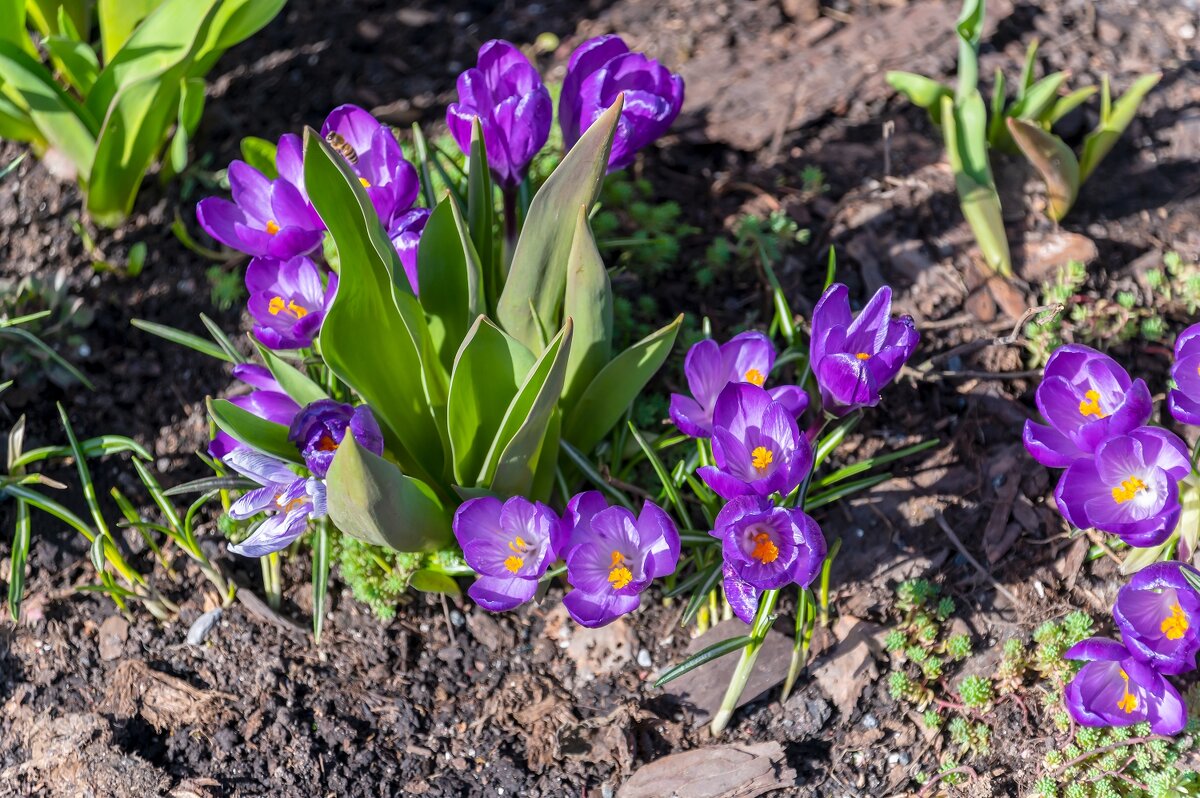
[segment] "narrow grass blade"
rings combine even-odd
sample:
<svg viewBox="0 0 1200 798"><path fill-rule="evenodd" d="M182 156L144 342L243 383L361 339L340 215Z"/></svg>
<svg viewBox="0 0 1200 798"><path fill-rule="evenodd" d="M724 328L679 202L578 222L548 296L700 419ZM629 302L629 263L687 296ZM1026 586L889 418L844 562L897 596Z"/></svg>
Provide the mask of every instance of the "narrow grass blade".
<svg viewBox="0 0 1200 798"><path fill-rule="evenodd" d="M140 319L134 319L130 321L134 327L219 360L236 363L222 348L198 336L164 325Z"/></svg>
<svg viewBox="0 0 1200 798"><path fill-rule="evenodd" d="M326 609L331 560L331 535L327 520L323 519L318 522L313 539L312 587L313 591L313 629L315 642L320 644Z"/></svg>
<svg viewBox="0 0 1200 798"><path fill-rule="evenodd" d="M728 654L742 650L754 640L749 636L744 635L724 640L707 647L664 673L655 683L655 687L657 688L705 664Z"/></svg>
<svg viewBox="0 0 1200 798"><path fill-rule="evenodd" d="M237 349L229 338L220 327L205 314L201 313L199 317L214 340L221 349L227 356L228 360L236 364L244 363L245 359Z"/></svg>
<svg viewBox="0 0 1200 798"><path fill-rule="evenodd" d="M213 477L203 478L178 485L164 491L163 495L168 497L213 491L228 490L246 490L261 486L247 478L236 476L227 476L225 477Z"/></svg>
<svg viewBox="0 0 1200 798"><path fill-rule="evenodd" d="M123 436L107 435L83 440L80 444L83 454L90 459L113 454L129 452L145 460L152 459L150 453L134 440ZM74 451L68 446L49 446L25 451L10 463L10 469L23 467L49 459L72 456Z"/></svg>
<svg viewBox="0 0 1200 798"><path fill-rule="evenodd" d="M940 439L933 439L876 457L865 459L837 470L813 482L813 487L824 488L871 469L926 450L940 444Z"/></svg>
<svg viewBox="0 0 1200 798"><path fill-rule="evenodd" d="M78 369L35 335L19 327L5 327L0 329L0 337L6 336L16 339L41 351L55 363L66 371L74 378L90 390L95 390L93 383Z"/></svg>
<svg viewBox="0 0 1200 798"><path fill-rule="evenodd" d="M16 519L10 557L10 568L7 601L10 614L14 621L19 621L21 604L23 599L26 563L30 544L30 516L28 506L25 501L18 499L16 503Z"/></svg>
<svg viewBox="0 0 1200 798"><path fill-rule="evenodd" d="M86 502L90 511L96 528L102 537L109 537L109 530L100 507L88 466L86 456L76 436L64 407L58 402L57 407L61 422L65 430L72 453L76 461L77 470L79 474ZM101 566L96 570L102 570Z"/></svg>
<svg viewBox="0 0 1200 798"><path fill-rule="evenodd" d="M676 482L667 471L657 454L631 420L628 427L637 443L650 463L661 483L668 498L684 525L690 528L692 524L691 518L679 492Z"/></svg>
<svg viewBox="0 0 1200 798"><path fill-rule="evenodd" d="M716 586L722 575L722 563L719 561L712 566L700 588L692 593L681 620L681 626L687 626L692 622L708 595Z"/></svg>
<svg viewBox="0 0 1200 798"><path fill-rule="evenodd" d="M855 493L867 489L891 479L892 475L888 473L876 475L845 484L839 487L808 497L804 504L804 510L808 512L837 501Z"/></svg>
<svg viewBox="0 0 1200 798"><path fill-rule="evenodd" d="M561 441L561 449L582 473L603 492L607 493L623 506L634 512L634 505L624 493L611 484L599 473L588 459L566 441Z"/></svg>

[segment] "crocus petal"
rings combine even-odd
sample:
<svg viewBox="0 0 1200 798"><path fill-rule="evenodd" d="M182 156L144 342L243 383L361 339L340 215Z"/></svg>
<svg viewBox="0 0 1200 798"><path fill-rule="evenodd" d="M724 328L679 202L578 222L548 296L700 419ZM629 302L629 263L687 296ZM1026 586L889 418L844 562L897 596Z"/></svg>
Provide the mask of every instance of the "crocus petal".
<svg viewBox="0 0 1200 798"><path fill-rule="evenodd" d="M247 557L261 557L284 549L302 535L307 529L309 513L300 511L285 513L278 513L269 517L259 524L248 538L239 544L229 545L229 551Z"/></svg>
<svg viewBox="0 0 1200 798"><path fill-rule="evenodd" d="M735 615L745 623L752 624L757 611L761 592L740 578L727 562L723 567L723 585L726 598Z"/></svg>
<svg viewBox="0 0 1200 798"><path fill-rule="evenodd" d="M640 604L640 595L623 595L611 592L600 594L591 594L577 588L568 593L563 600L563 604L571 618L577 623L588 628L595 628L607 625L621 616L637 610Z"/></svg>
<svg viewBox="0 0 1200 798"><path fill-rule="evenodd" d="M532 599L537 590L538 580L533 579L480 576L468 589L468 594L474 602L484 609L491 612L502 612L510 610Z"/></svg>
<svg viewBox="0 0 1200 798"><path fill-rule="evenodd" d="M711 412L705 410L694 398L678 394L671 394L669 408L669 414L672 421L681 432L694 438L707 438L711 436L712 432Z"/></svg>
<svg viewBox="0 0 1200 798"><path fill-rule="evenodd" d="M784 385L771 388L768 392L772 400L780 403L793 418L797 418L807 410L810 400L807 392L797 385Z"/></svg>
<svg viewBox="0 0 1200 798"><path fill-rule="evenodd" d="M1026 420L1023 432L1023 441L1027 450L1036 461L1045 466L1053 468L1067 468L1077 459L1087 456L1070 438L1052 427Z"/></svg>
<svg viewBox="0 0 1200 798"><path fill-rule="evenodd" d="M263 485L289 485L298 477L288 466L285 462L277 458L252 450L242 450L232 453L226 460L226 464L242 475L249 477Z"/></svg>

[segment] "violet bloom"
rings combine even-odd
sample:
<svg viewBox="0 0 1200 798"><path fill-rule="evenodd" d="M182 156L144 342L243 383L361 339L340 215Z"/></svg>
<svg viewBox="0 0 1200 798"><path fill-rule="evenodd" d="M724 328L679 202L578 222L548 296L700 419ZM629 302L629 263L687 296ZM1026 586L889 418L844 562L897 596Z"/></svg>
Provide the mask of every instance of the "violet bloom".
<svg viewBox="0 0 1200 798"><path fill-rule="evenodd" d="M775 363L776 351L769 338L760 332L742 332L720 346L710 338L700 341L691 347L685 359L684 371L693 397L672 393L670 403L670 417L678 428L686 434L700 439L712 436L712 416L718 396L729 383L745 382L762 388ZM796 417L803 413L809 402L808 396L798 385L783 385L768 390L771 398L782 403Z"/></svg>
<svg viewBox="0 0 1200 798"><path fill-rule="evenodd" d="M504 40L490 40L480 48L476 66L461 73L457 81L458 101L447 108L447 124L463 153L470 154L473 117L480 117L489 166L501 188L512 191L520 184L532 159L547 141L553 115L552 100L537 71L516 46Z"/></svg>
<svg viewBox="0 0 1200 798"><path fill-rule="evenodd" d="M1048 467L1066 468L1078 459L1093 454L1099 446L1113 436L1126 434L1142 426L1149 420L1152 410L1151 394L1143 379L1131 380L1127 372L1112 358L1084 345L1068 344L1056 349L1045 366L1043 379L1036 392L1036 402L1041 415L1049 422L1049 426L1026 421L1023 435L1025 446L1035 460Z"/></svg>
<svg viewBox="0 0 1200 798"><path fill-rule="evenodd" d="M670 517L654 503L647 501L638 516L623 507L609 506L599 492L589 491L576 496L568 503L563 521L566 550L562 553L567 565L567 579L575 589L564 597L563 604L572 618L581 625L594 628L605 625L639 607L641 594L654 579L674 573L678 563L680 548L679 534Z"/></svg>
<svg viewBox="0 0 1200 798"><path fill-rule="evenodd" d="M348 162L369 196L376 211L385 226L389 225L397 214L403 213L413 205L419 193L417 170L405 159L399 143L389 127L381 123L366 110L351 104L345 104L334 109L327 117L321 129L321 134Z"/></svg>
<svg viewBox="0 0 1200 798"><path fill-rule="evenodd" d="M755 496L742 496L729 501L717 515L711 535L722 540L723 572L726 596L735 614L746 623L752 623L762 591L776 589L791 583L806 587L819 574L827 550L823 534L815 521L801 510L776 507L770 500Z"/></svg>
<svg viewBox="0 0 1200 798"><path fill-rule="evenodd" d="M794 415L781 403L776 401L761 387L748 383L731 383L721 393L714 408L712 450L716 466L702 466L697 472L709 487L725 499L746 495L768 496L777 492L785 496L800 485L813 466L813 452L807 439L798 429Z"/></svg>
<svg viewBox="0 0 1200 798"><path fill-rule="evenodd" d="M1086 726L1127 726L1149 721L1154 734L1175 735L1186 725L1187 712L1178 692L1166 679L1151 667L1135 658L1121 643L1105 638L1090 638L1075 645L1064 654L1064 658L1087 661L1067 687L1065 695L1067 708L1077 723Z"/></svg>
<svg viewBox="0 0 1200 798"><path fill-rule="evenodd" d="M247 492L232 504L227 514L235 520L243 520L265 512L266 517L242 543L228 546L230 551L249 557L259 557L282 550L303 534L310 518L319 518L327 514L325 485L317 478L299 476L283 461L251 449L240 449L229 454L225 461L232 469L264 486Z"/></svg>
<svg viewBox="0 0 1200 798"><path fill-rule="evenodd" d="M300 410L290 425L288 439L297 446L307 466L314 476L324 479L348 428L357 444L376 455L382 455L384 448L382 432L368 405L356 407L329 399L322 399L312 403Z"/></svg>
<svg viewBox="0 0 1200 798"><path fill-rule="evenodd" d="M503 502L493 496L467 500L456 511L453 522L453 531L462 549L465 560L479 575L467 592L478 605L491 612L507 611L531 599L561 543L561 526L558 518L547 505L517 496Z"/></svg>
<svg viewBox="0 0 1200 798"><path fill-rule="evenodd" d="M414 208L397 216L388 230L388 234L398 255L410 285L414 293L419 293L418 274L418 249L420 240L431 213L427 208Z"/></svg>
<svg viewBox="0 0 1200 798"><path fill-rule="evenodd" d="M255 337L264 345L275 350L297 349L310 346L318 333L326 313L333 301L338 281L336 273L329 273L327 284L323 284L320 269L310 258L299 256L286 261L258 258L252 260L247 269L245 280L250 295L248 308L255 321L253 329Z"/></svg>
<svg viewBox="0 0 1200 798"><path fill-rule="evenodd" d="M1176 435L1160 428L1144 427L1128 434L1109 439L1096 450L1095 457L1076 460L1064 473L1054 492L1059 509L1069 522L1081 529L1094 528L1117 535L1131 546L1146 547L1159 545L1169 537L1181 515L1178 482L1190 473L1190 464L1186 447Z"/></svg>
<svg viewBox="0 0 1200 798"><path fill-rule="evenodd" d="M286 426L290 425L300 406L286 394L267 368L257 364L243 363L233 366L233 377L257 389L247 394L229 397L228 401L262 419ZM209 444L208 453L216 459L222 460L233 451L247 447L223 431L219 430Z"/></svg>
<svg viewBox="0 0 1200 798"><path fill-rule="evenodd" d="M609 172L622 169L632 164L637 152L665 134L680 112L684 98L684 82L681 76L671 72L657 61L637 52L632 52L618 35L603 35L585 41L572 53L564 79L559 104L559 120L565 147L570 149L603 112L613 105L619 94L624 93L623 109L614 135L608 168Z"/></svg>
<svg viewBox="0 0 1200 798"><path fill-rule="evenodd" d="M212 197L201 200L196 208L198 223L213 238L229 247L255 257L266 257L284 260L309 253L321 245L325 226L304 192L302 158L298 136L282 136L276 154L276 166L280 176L273 180L240 160L233 161L227 170L233 201Z"/></svg>
<svg viewBox="0 0 1200 798"><path fill-rule="evenodd" d="M1128 584L1121 588L1113 608L1113 617L1131 654L1164 674L1180 674L1196 668L1196 655L1200 648L1200 597L1184 575L1184 568L1191 568L1178 562L1159 562L1146 567L1134 575Z"/></svg>
<svg viewBox="0 0 1200 798"><path fill-rule="evenodd" d="M856 318L852 318L846 285L834 284L822 296L813 312L810 346L810 364L819 386L825 410L836 416L842 416L859 407L874 406L880 401L880 390L894 379L917 345L920 337L910 316L891 319L891 289L886 286L879 289Z"/></svg>
<svg viewBox="0 0 1200 798"><path fill-rule="evenodd" d="M1168 392L1168 408L1176 420L1187 425L1200 426L1200 323L1189 327L1178 336L1174 348L1175 361L1171 369L1171 377L1177 387Z"/></svg>

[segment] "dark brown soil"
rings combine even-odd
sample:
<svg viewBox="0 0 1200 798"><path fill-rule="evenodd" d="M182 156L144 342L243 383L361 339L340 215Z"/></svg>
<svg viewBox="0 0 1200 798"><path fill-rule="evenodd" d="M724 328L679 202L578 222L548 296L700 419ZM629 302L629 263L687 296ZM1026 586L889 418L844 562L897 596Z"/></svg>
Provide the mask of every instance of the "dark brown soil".
<svg viewBox="0 0 1200 798"><path fill-rule="evenodd" d="M333 105L355 101L401 127L415 121L436 126L458 74L484 39L530 42L549 30L563 41L542 65L558 69L581 38L614 30L684 72L690 97L675 131L638 166L661 200L676 200L700 234L686 238L677 266L662 274L623 273L618 289L630 297L651 293L661 309L711 317L717 330L764 322L770 309L763 276L752 263L737 263L700 291L693 276L712 237L726 233L740 214L783 210L812 232L812 243L789 250L780 273L796 312L806 315L820 290L828 246L838 249L839 274L859 300L885 281L896 286L898 310L914 314L924 338L912 365L932 364L902 379L843 450L849 458L938 436L943 443L900 469L898 478L818 515L828 538L844 541L833 571L835 626L817 640L825 654L786 705L773 689L739 712L726 741L779 741L794 778L778 786L780 796L904 795L918 770L934 771L941 752L887 695L886 684L837 658L854 624L886 624L890 587L909 575L934 575L958 602L980 650L1078 606L1102 616L1119 581L1106 562L1082 565L1047 497L1051 476L1020 449L1019 426L1033 411L1022 349L1002 346L950 352L953 346L1006 334L1064 259L1038 254L1053 245L1095 246L1084 304L1110 297L1167 249L1200 259L1200 67L1195 6L1164 1L991 3L993 24L979 72L1016 74L1027 42L1040 37L1043 68L1072 70L1074 86L1095 82L1107 71L1121 90L1139 73L1161 69L1165 77L1060 229L1035 212L1040 187L1014 164L1002 182L1011 238L1030 254L1018 260L1019 281L997 285L977 266L935 132L924 115L885 89L883 69L908 69L952 76L954 4L932 0L874 0L603 1L388 3L297 1L260 35L229 54L216 69L197 150L214 169L235 156L242 135L273 136L319 122ZM321 646L306 634L311 605L305 564L288 563L283 619L241 602L226 610L202 647L185 644L188 627L212 602L201 575L188 568L163 588L184 608L179 621L162 626L143 614L127 626L108 601L72 589L92 579L86 544L43 518L36 528L24 622L0 624L0 795L343 796L612 796L632 771L667 754L714 744L695 705L651 686L660 669L679 660L691 637L678 623L682 608L651 600L639 614L594 634L565 623L557 588L539 605L500 617L419 596L388 623L379 623L337 583ZM67 274L69 290L95 311L95 320L64 353L96 382L94 393L21 373L0 414L6 425L26 413L30 446L62 440L53 403L63 401L80 435L128 434L150 447L168 486L204 473L193 454L207 435L202 399L228 388L222 365L132 329L130 318L145 318L203 334L200 312L233 331L245 320L212 306L204 259L181 246L167 228L177 214L189 223L202 188L147 184L134 218L115 231L91 231L105 256L119 263L136 241L149 246L145 272L137 278L95 272L75 230L81 198L30 158L0 188L0 276ZM977 795L1021 795L1052 736L1014 711L997 714L993 753L975 762ZM1169 352L1135 341L1118 350L1126 365L1162 385ZM206 544L249 594L258 589L257 565L226 554L208 524ZM941 516L1019 603L1015 606L969 564L938 525ZM99 484L137 488L116 458L96 468ZM1075 146L1096 118L1094 102L1063 131ZM802 191L802 169L820 166L830 190L816 195ZM869 674L886 673L881 656L864 650L854 661ZM833 684L860 681L863 695L846 699ZM0 573L7 574L8 539L0 534ZM0 505L0 530L13 528L9 505ZM0 165L22 151L0 144ZM1190 320L1172 316L1169 333Z"/></svg>

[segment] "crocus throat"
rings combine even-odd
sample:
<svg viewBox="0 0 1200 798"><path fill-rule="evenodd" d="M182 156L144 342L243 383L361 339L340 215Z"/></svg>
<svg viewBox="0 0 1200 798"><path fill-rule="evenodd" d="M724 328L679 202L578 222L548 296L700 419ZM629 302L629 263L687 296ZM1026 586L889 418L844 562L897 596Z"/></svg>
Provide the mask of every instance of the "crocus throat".
<svg viewBox="0 0 1200 798"><path fill-rule="evenodd" d="M751 552L751 556L763 564L768 564L775 561L779 557L779 552L778 548L771 539L769 534L765 532L760 532L754 536L753 540L755 544L754 548Z"/></svg>
<svg viewBox="0 0 1200 798"><path fill-rule="evenodd" d="M760 474L766 471L773 461L773 455L772 451L762 446L758 446L752 452L752 465Z"/></svg>
<svg viewBox="0 0 1200 798"><path fill-rule="evenodd" d="M1080 414L1085 417L1094 416L1099 419L1106 416L1099 404L1099 394L1095 389L1086 391L1085 395L1085 399L1080 401L1079 408Z"/></svg>
<svg viewBox="0 0 1200 798"><path fill-rule="evenodd" d="M1136 710L1138 703L1136 696L1129 692L1128 688L1129 678L1125 671L1121 668L1120 675L1125 683L1125 688L1122 697L1117 704L1118 708L1129 714Z"/></svg>
<svg viewBox="0 0 1200 798"><path fill-rule="evenodd" d="M1148 489L1146 484L1139 478L1135 476L1131 476L1119 485L1111 490L1113 498L1119 505L1135 498L1140 491Z"/></svg>
<svg viewBox="0 0 1200 798"><path fill-rule="evenodd" d="M304 505L306 501L306 497L300 497L285 501L282 493L276 497L275 504L285 514L297 509Z"/></svg>
<svg viewBox="0 0 1200 798"><path fill-rule="evenodd" d="M869 360L871 356L870 353L860 352L855 355L857 359L862 361Z"/></svg>
<svg viewBox="0 0 1200 798"><path fill-rule="evenodd" d="M508 548L514 553L505 559L504 566L511 573L516 574L524 564L524 555L528 549L528 543L519 535L508 543Z"/></svg>
<svg viewBox="0 0 1200 798"><path fill-rule="evenodd" d="M752 368L744 373L744 381L759 387L762 387L765 382L765 375L757 369Z"/></svg>
<svg viewBox="0 0 1200 798"><path fill-rule="evenodd" d="M269 219L266 224L266 232L271 235L277 234L281 229L279 224L273 219Z"/></svg>
<svg viewBox="0 0 1200 798"><path fill-rule="evenodd" d="M334 440L328 433L322 435L318 440L315 448L319 451L335 451L338 447L338 442Z"/></svg>
<svg viewBox="0 0 1200 798"><path fill-rule="evenodd" d="M370 188L371 184L366 178L360 177L359 180L363 188Z"/></svg>
<svg viewBox="0 0 1200 798"><path fill-rule="evenodd" d="M1189 628L1189 625L1180 604L1177 602L1170 606L1170 613L1161 623L1160 628L1168 640L1178 640L1182 638Z"/></svg>
<svg viewBox="0 0 1200 798"><path fill-rule="evenodd" d="M297 319L304 318L309 312L307 309L292 300L285 301L282 297L276 296L269 301L268 311L273 315L276 316L285 311Z"/></svg>
<svg viewBox="0 0 1200 798"><path fill-rule="evenodd" d="M624 564L624 556L618 550L612 550L610 570L608 580L614 589L618 590L627 586L632 580L632 573Z"/></svg>

